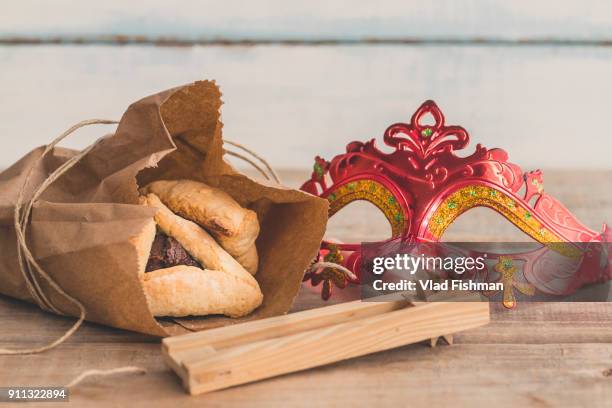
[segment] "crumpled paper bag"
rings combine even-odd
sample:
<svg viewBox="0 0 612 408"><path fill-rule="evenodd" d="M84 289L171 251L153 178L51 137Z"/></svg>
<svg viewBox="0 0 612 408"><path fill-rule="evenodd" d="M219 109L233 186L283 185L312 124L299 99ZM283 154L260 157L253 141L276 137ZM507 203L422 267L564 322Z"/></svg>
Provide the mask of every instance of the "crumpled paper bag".
<svg viewBox="0 0 612 408"><path fill-rule="evenodd" d="M36 260L61 287L85 306L88 320L110 326L161 336L215 327L282 314L289 310L299 290L303 273L317 254L327 221L327 201L306 193L274 184L256 181L233 169L223 158L222 124L220 120L221 94L214 82L202 81L155 94L132 104L123 115L115 134L104 138L86 156L48 188L34 206L28 231L28 244ZM260 258L259 270L256 276L264 296L264 303L249 316L239 319L217 316L177 319L156 319L151 314L138 276L135 248L127 244L153 216L154 210L137 205L138 188L155 179L196 179L226 191L242 205L256 211L261 225L261 232L256 242ZM18 265L16 238L13 223L13 210L27 173L41 155L44 147L39 147L0 174L0 294L32 302ZM34 171L25 198L55 169L78 152L63 148L55 148ZM39 279L45 294L65 314L78 316L78 308L54 291L44 280Z"/></svg>

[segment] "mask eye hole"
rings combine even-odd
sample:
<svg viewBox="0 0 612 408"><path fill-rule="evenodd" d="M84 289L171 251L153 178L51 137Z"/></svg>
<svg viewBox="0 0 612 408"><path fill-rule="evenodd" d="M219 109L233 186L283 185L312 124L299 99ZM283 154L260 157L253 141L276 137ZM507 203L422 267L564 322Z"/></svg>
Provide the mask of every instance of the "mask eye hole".
<svg viewBox="0 0 612 408"><path fill-rule="evenodd" d="M525 205L519 199L507 194L500 190L477 184L465 186L448 195L431 215L428 221L429 232L438 239L442 238L446 229L450 227L459 216L475 208L484 207L491 208L503 216L506 220L532 239L541 243L560 242L559 237L542 223L531 207ZM480 238L489 241L506 242L517 241L510 231L504 229L503 223L496 228L495 216L485 221L469 222L472 233L476 235L480 233ZM569 253L576 252L569 248L565 251ZM488 232L483 234L483 228L486 228ZM454 227L461 226L466 224L458 224ZM524 242L524 238L519 240Z"/></svg>
<svg viewBox="0 0 612 408"><path fill-rule="evenodd" d="M405 213L405 204L390 190L385 186L385 182L367 179L351 179L336 185L324 195L329 203L329 212L330 220L333 220L338 213L344 213L349 221L343 224L350 226L359 225L359 220L368 219L362 214L350 214L346 207L350 204L357 202L365 202L366 209L370 204L373 208L371 215L380 214L383 218L372 218L364 227L369 233L361 237L359 233L353 233L350 243L377 240L380 235L383 241L394 236L399 236L406 230L410 220ZM384 225L390 227L391 232L382 236L380 227ZM357 205L354 211L365 211L363 206ZM328 222L328 228L336 223Z"/></svg>
<svg viewBox="0 0 612 408"><path fill-rule="evenodd" d="M361 200L357 200L348 204L336 213L329 219L325 239L332 241L337 240L347 243L357 243L366 241L383 241L392 237L391 226L389 222L381 210L369 201Z"/></svg>
<svg viewBox="0 0 612 408"><path fill-rule="evenodd" d="M473 207L457 217L444 232L441 238L442 242L534 242L533 238L527 235L516 226L503 217L495 211L486 207Z"/></svg>

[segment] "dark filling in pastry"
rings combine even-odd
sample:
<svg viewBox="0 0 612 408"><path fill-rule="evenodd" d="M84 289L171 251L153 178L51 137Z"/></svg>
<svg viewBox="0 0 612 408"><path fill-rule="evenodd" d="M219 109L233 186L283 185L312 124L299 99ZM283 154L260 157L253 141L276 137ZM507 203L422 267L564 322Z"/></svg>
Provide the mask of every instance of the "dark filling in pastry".
<svg viewBox="0 0 612 408"><path fill-rule="evenodd" d="M160 232L157 232L151 250L145 271L150 272L155 270L162 269L179 265L193 266L203 268L183 247L177 240Z"/></svg>

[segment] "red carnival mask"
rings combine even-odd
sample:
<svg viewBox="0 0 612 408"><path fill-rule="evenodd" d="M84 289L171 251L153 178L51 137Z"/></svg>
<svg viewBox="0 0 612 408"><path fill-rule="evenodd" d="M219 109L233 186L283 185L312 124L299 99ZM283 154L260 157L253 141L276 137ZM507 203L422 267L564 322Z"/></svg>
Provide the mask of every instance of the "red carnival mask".
<svg viewBox="0 0 612 408"><path fill-rule="evenodd" d="M509 162L507 153L501 149L488 149L478 144L474 153L466 157L458 157L455 152L468 146L470 136L461 126L446 126L444 117L434 101L425 101L413 115L409 124L399 123L390 126L384 133L384 143L396 150L388 154L378 149L374 139L366 143L354 142L347 145L346 152L328 161L317 156L311 178L300 189L329 200L329 217L354 200L368 200L381 210L390 224L393 237L412 242L437 242L452 222L460 215L471 208L482 206L493 209L529 236L547 248L571 259L580 259L580 266L573 273L572 279L551 284L554 278L531 273L528 267L523 272L528 284L546 294L565 295L571 293L584 284L612 280L606 245L600 244L611 242L612 235L605 224L600 234L584 226L557 200L543 191L542 171L523 172L519 166ZM360 244L334 244L323 241L320 256L339 263L354 272L359 283ZM538 255L536 251L528 254L521 254L524 260L536 260ZM504 304L509 307L514 306L511 293L504 296ZM427 115L433 116L434 125L424 125L421 120ZM592 268L594 264L600 265L603 258L606 264L605 268ZM507 256L500 257L500 262L508 262ZM322 278L313 276L313 282L318 283Z"/></svg>

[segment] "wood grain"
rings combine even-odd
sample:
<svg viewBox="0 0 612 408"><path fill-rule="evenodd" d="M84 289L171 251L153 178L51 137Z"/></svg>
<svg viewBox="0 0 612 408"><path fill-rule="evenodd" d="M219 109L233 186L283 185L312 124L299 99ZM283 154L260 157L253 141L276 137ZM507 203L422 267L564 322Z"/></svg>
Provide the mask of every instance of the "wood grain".
<svg viewBox="0 0 612 408"><path fill-rule="evenodd" d="M471 133L472 144L464 153L471 153L477 143L507 149L511 160L526 168L575 168L612 169L612 140L607 129L608 107L612 105L612 48L550 47L461 47L439 46L421 47L360 45L327 47L288 46L160 48L143 46L116 47L102 46L71 47L64 46L0 47L2 102L0 106L0 167L8 166L34 147L47 143L71 125L84 119L96 117L118 119L130 103L152 93L199 79L215 78L221 87L225 104L222 109L225 137L255 149L278 168L310 167L316 154L329 158L345 149L347 142L381 137L387 126L398 121L409 121L412 114L425 99L435 99L446 116L447 124L461 124ZM80 131L62 144L81 149L114 128L107 126Z"/></svg>
<svg viewBox="0 0 612 408"><path fill-rule="evenodd" d="M444 0L432 2L381 0L374 2L357 2L349 0L333 0L313 2L293 2L289 7L281 0L264 0L255 2L198 0L185 0L175 3L158 0L149 0L145 6L139 3L116 0L107 0L103 2L76 2L68 0L56 0L51 3L39 0L8 0L0 16L0 35L4 37L63 37L72 36L82 40L87 37L120 35L150 38L190 39L194 38L253 39L285 38L298 40L328 38L334 39L393 38L507 38L521 40L532 37L551 39L610 39L612 32L612 7L609 2L593 0L579 2L547 0L510 2L502 0L476 1L464 0Z"/></svg>
<svg viewBox="0 0 612 408"><path fill-rule="evenodd" d="M407 306L407 302L366 302L355 301L346 302L325 308L314 308L300 312L251 322L246 325L236 325L223 328L223 330L205 331L182 336L168 338L163 341L162 347L167 351L178 352L201 347L209 346L218 350L231 347L250 342L254 342L284 336L288 336L302 332L321 328L335 324L344 323L391 312Z"/></svg>
<svg viewBox="0 0 612 408"><path fill-rule="evenodd" d="M8 166L33 147L44 144L72 124L89 117L118 118L130 102L150 93L202 78L216 78L224 91L225 136L257 149L277 167L308 167L317 153L329 158L352 140L379 137L388 124L406 120L424 99L435 98L451 123L466 126L474 143L505 147L513 161L527 168L594 168L608 171L551 171L545 173L545 186L591 228L598 229L612 211L611 140L606 129L612 90L609 74L612 69L612 6L608 1L494 1L447 0L432 2L383 0L372 3L337 0L291 4L277 0L252 2L150 1L145 5L117 0L95 2L8 0L0 12L0 41L10 45L12 39L72 43L98 41L123 45L127 37L153 45L205 40L257 42L287 40L294 46L182 47L123 46L0 46L0 141L0 168ZM424 345L413 345L198 397L185 396L177 377L162 363L159 339L87 323L63 346L41 355L0 357L0 385L64 385L86 369L137 365L149 369L146 375L88 380L71 393L71 406L217 406L221 407L404 406L575 406L608 407L612 398L612 303L524 303L511 312L492 304L492 324L454 336L454 346L432 349ZM47 314L31 305L0 296L0 347L32 346L56 339L73 320ZM330 222L329 237L356 241L387 236L389 231L381 216L370 207L354 203ZM474 210L461 217L444 236L450 240L518 240L514 227L486 211ZM324 305L316 290L304 285L293 310L301 310ZM113 128L83 131L66 145L81 148ZM282 173L287 184L296 186L307 177L308 171ZM336 292L331 303L354 299L358 294L352 288ZM312 47L300 44L325 40L338 46ZM402 45L375 45L397 39Z"/></svg>
<svg viewBox="0 0 612 408"><path fill-rule="evenodd" d="M425 303L389 302L381 303L355 301L252 322L243 325L217 329L202 333L194 333L164 340L162 346L162 352L167 363L181 378L189 394L196 395L340 361L431 339L433 347L437 337L444 336L452 344L451 334L488 324L489 320L489 304L474 301Z"/></svg>
<svg viewBox="0 0 612 408"><path fill-rule="evenodd" d="M607 407L612 398L612 303L523 303L515 310L509 311L492 304L492 322L487 326L454 335L454 346L442 346L432 349L423 344L413 345L327 366L196 397L185 396L179 380L163 363L158 339L87 323L67 343L56 349L39 355L1 357L0 362L0 385L64 385L86 369L137 365L149 369L147 374L88 380L74 390L70 398L73 406L129 405L150 407L171 405L176 407L207 406L239 407L244 406L282 407L404 405L409 402L411 406L453 405L460 406L574 406ZM588 173L589 184L583 182L583 172L547 172L544 186L594 227L612 211L611 172ZM42 343L56 338L73 320L50 315L22 302L0 297L0 347L15 347ZM333 226L330 234L351 239L351 229L360 230L376 227L371 221L371 211L355 216ZM456 236L468 240L470 231L477 235L486 234L490 227L490 218L476 214L470 220L471 227L455 231ZM325 305L316 290L304 285L293 310L298 310ZM306 170L280 173L289 185L297 185L307 175ZM352 299L359 294L349 291L336 291L332 300L336 302ZM596 185L598 194L589 194Z"/></svg>

